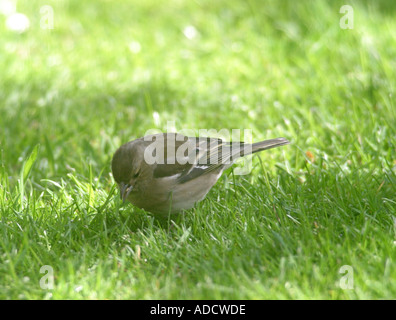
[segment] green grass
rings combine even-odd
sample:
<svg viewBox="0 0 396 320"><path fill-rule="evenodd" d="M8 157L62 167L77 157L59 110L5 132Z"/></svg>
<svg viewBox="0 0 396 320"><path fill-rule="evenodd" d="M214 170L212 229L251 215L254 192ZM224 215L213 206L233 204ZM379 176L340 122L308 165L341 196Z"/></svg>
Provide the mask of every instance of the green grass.
<svg viewBox="0 0 396 320"><path fill-rule="evenodd" d="M18 1L17 9L28 16L31 28L21 35L6 29L4 15L0 19L0 299L370 299L396 299L396 113L395 105L396 61L394 1L349 1L354 10L354 29L341 29L339 25L341 1L99 1ZM203 202L185 214L164 222L128 204L122 204L110 172L110 160L116 148L154 128L165 130L168 121L175 121L176 128L251 129L254 141L282 136L292 140L291 145L254 156L252 174L238 177L228 170ZM50 3L54 12L54 30L40 29L40 7ZM41 289L42 266L53 267L54 289ZM352 289L343 289L341 267L346 265L353 269ZM197 34L191 40L183 34L192 25Z"/></svg>

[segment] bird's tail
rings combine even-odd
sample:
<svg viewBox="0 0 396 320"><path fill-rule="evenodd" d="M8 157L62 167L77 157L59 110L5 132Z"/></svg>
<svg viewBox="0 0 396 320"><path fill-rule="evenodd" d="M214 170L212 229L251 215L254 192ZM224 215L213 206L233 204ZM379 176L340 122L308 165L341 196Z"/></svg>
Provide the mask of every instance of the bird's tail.
<svg viewBox="0 0 396 320"><path fill-rule="evenodd" d="M249 144L243 143L238 145L238 144L233 145L233 147L230 158L227 158L232 160L233 161L240 157L249 155L254 153L273 148L289 144L290 143L287 139L283 138L277 138L275 139L271 139L251 144Z"/></svg>
<svg viewBox="0 0 396 320"><path fill-rule="evenodd" d="M286 145L290 143L287 139L283 138L274 138L276 139L272 139L259 142L252 144L252 148L251 153L259 152L265 150L281 146Z"/></svg>

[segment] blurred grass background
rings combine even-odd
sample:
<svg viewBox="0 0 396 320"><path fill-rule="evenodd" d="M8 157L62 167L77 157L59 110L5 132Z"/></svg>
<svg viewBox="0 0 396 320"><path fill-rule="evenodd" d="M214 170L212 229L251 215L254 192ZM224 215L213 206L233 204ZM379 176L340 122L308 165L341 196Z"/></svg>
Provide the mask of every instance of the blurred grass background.
<svg viewBox="0 0 396 320"><path fill-rule="evenodd" d="M1 207L0 298L383 298L395 298L396 290L390 285L395 278L395 149L396 113L395 109L396 27L394 1L349 1L354 13L354 29L340 29L342 1L103 1L34 1L17 1L16 10L29 18L29 28L20 34L6 27L6 15L0 15L0 201ZM110 172L111 157L117 147L153 128L166 129L167 121L175 121L176 128L253 129L253 141L283 136L294 142L292 146L255 157L253 175L240 177L225 176L204 202L186 216L177 218L170 229L131 205L120 207ZM353 265L356 285L353 290L342 290L337 286L340 266ZM55 289L47 291L39 287L41 265L52 265L56 271ZM22 195L20 173L27 158L38 143L40 148ZM45 29L45 12L39 10L46 4L53 9L53 29Z"/></svg>

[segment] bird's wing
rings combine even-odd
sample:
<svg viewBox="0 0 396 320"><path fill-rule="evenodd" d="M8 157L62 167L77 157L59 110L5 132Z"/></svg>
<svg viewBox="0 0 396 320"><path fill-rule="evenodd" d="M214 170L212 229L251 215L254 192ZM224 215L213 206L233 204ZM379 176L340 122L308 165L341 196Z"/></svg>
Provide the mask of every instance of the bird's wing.
<svg viewBox="0 0 396 320"><path fill-rule="evenodd" d="M217 138L211 138L201 137L199 138L183 136L179 134L172 134L168 133L157 137L163 140L164 150L160 151L165 155L163 163L157 163L154 172L154 178L175 177L179 183L184 183L210 172L221 170L226 166L231 164L234 159L242 155L243 151L247 145L242 142L229 143Z"/></svg>
<svg viewBox="0 0 396 320"><path fill-rule="evenodd" d="M193 164L188 159L188 148L192 149L196 147L189 142L188 137L178 134L166 133L168 134L162 134L154 135L152 140L156 142L156 149L153 154L158 157L154 167L153 176L155 178L178 177L189 170Z"/></svg>
<svg viewBox="0 0 396 320"><path fill-rule="evenodd" d="M247 145L242 142L229 143L217 138L195 137L188 137L178 134L169 133L165 134L156 135L156 141L160 143L157 151L164 154L163 162L157 162L153 174L155 178L175 177L179 183L184 183L207 173L223 169L226 165L230 165L235 158L241 156Z"/></svg>

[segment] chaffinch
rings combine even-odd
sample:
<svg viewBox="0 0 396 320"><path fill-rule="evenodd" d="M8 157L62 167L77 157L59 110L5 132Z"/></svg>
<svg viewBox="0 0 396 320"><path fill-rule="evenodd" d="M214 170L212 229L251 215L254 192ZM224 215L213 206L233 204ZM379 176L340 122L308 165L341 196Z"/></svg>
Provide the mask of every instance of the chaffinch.
<svg viewBox="0 0 396 320"><path fill-rule="evenodd" d="M194 204L204 199L206 195L220 177L224 170L230 167L237 158L257 152L284 145L290 142L284 138L271 139L251 144L240 142L225 142L221 139L188 137L175 133L160 133L162 134L149 135L129 142L121 146L115 153L112 160L112 170L114 178L119 187L121 198L125 203L126 199L136 206L152 213L165 215L192 208Z"/></svg>

